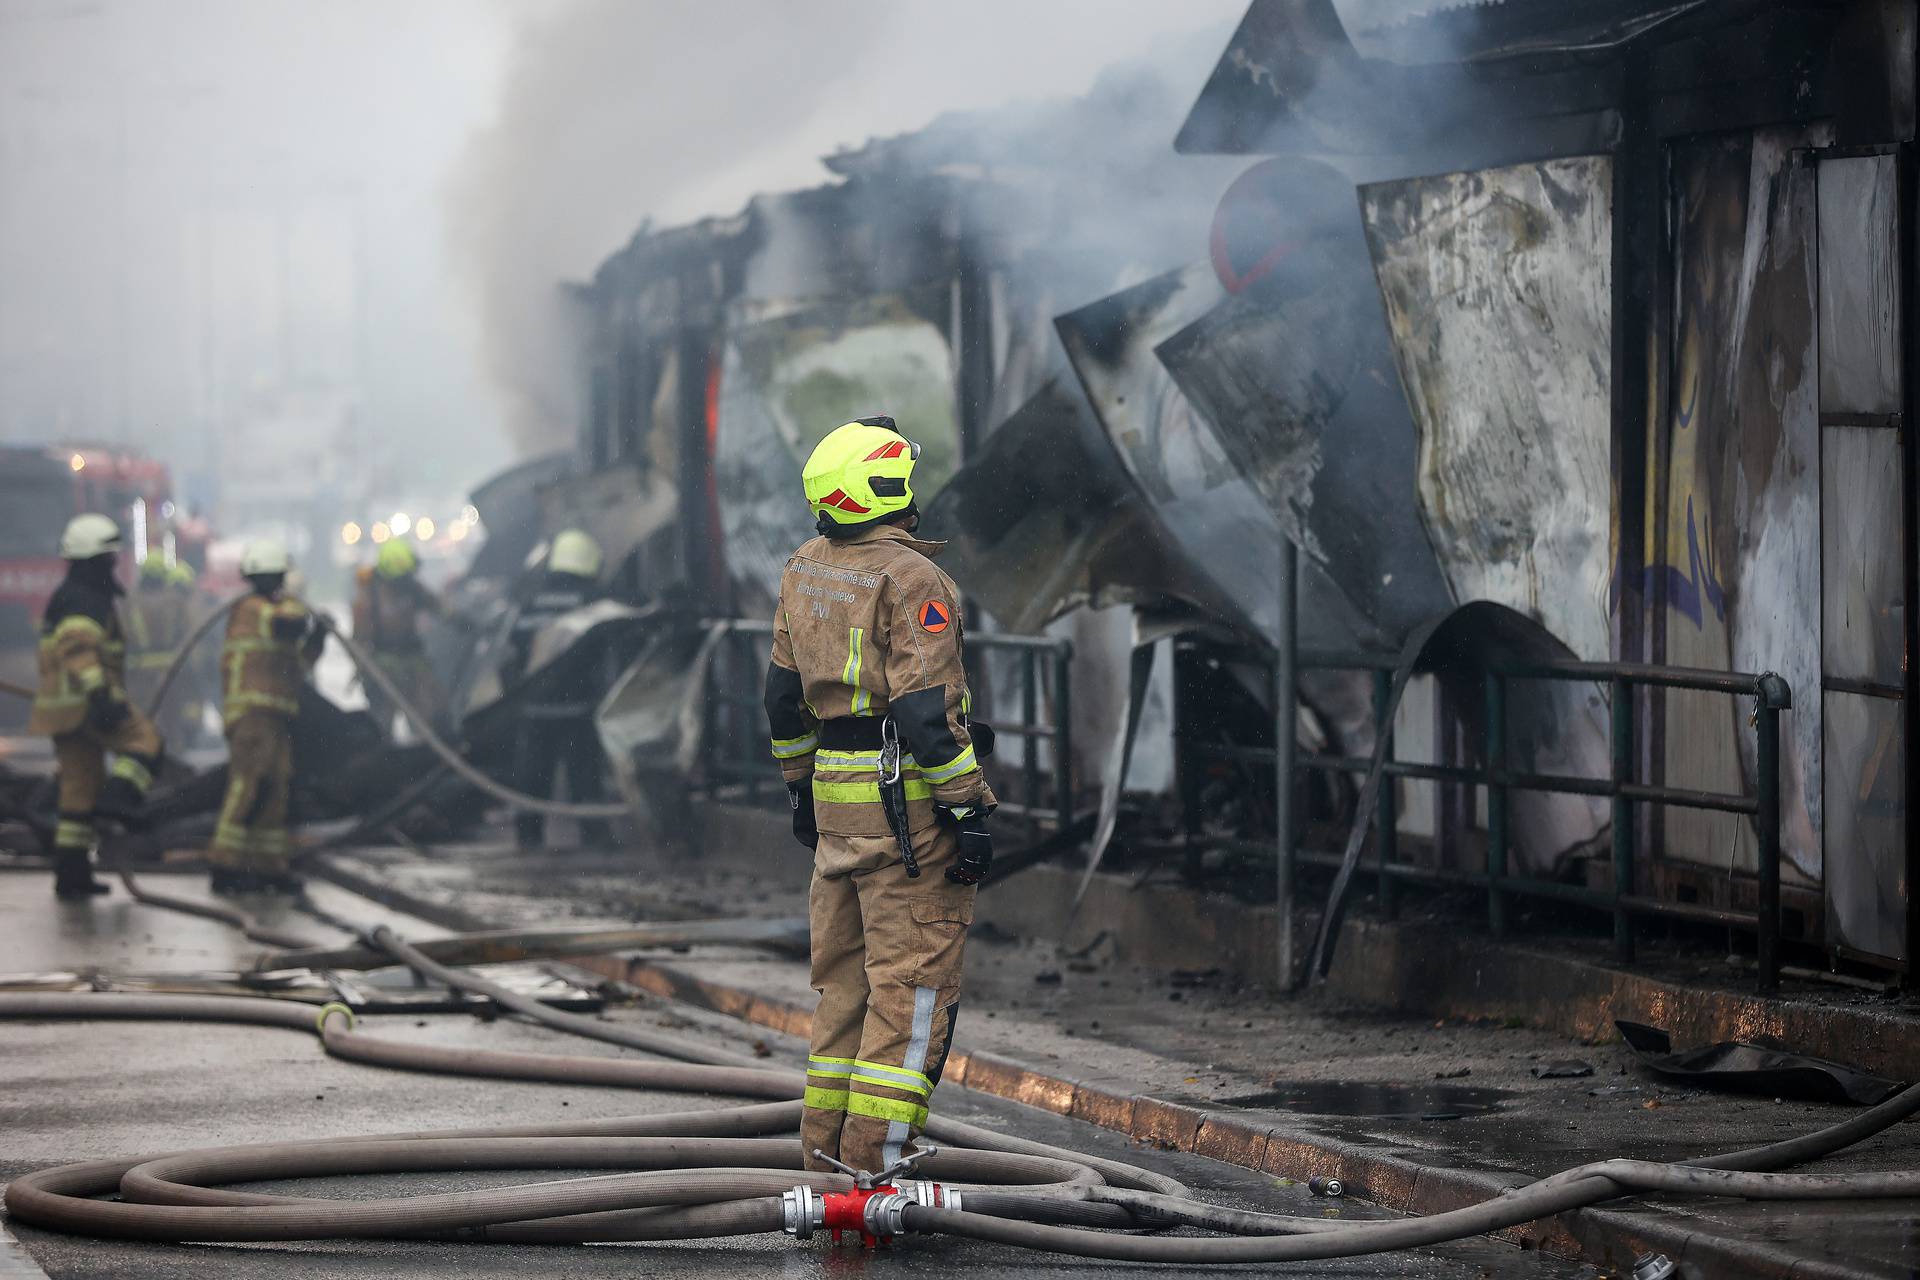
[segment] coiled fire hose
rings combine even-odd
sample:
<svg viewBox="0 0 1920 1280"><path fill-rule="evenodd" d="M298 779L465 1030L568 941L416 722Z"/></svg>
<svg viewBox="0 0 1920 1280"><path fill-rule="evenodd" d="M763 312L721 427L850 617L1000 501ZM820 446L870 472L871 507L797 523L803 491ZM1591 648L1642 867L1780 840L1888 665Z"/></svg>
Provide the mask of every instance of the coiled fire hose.
<svg viewBox="0 0 1920 1280"><path fill-rule="evenodd" d="M0 1018L148 1018L232 1022L316 1032L329 1055L373 1065L469 1076L723 1094L774 1100L737 1107L559 1125L473 1129L225 1147L75 1164L24 1175L7 1186L5 1207L21 1223L84 1234L153 1240L244 1241L433 1237L538 1243L699 1238L781 1230L800 1236L837 1225L879 1236L935 1232L1089 1258L1180 1264L1311 1261L1424 1247L1500 1230L1642 1190L1761 1199L1861 1199L1920 1196L1920 1171L1798 1176L1776 1172L1859 1143L1920 1111L1920 1084L1840 1124L1782 1142L1683 1163L1609 1160L1582 1165L1474 1206L1432 1216L1356 1224L1229 1209L1194 1200L1177 1180L935 1116L927 1138L966 1146L938 1150L891 1190L857 1189L845 1175L802 1173L793 1133L804 1076L688 1041L574 1016L433 960L382 928L367 940L404 964L560 1030L680 1059L668 1062L425 1046L380 1039L355 1030L343 1006L310 1010L275 1000L167 995L0 993ZM345 1201L233 1192L218 1183L373 1173L556 1168L622 1170L615 1175L437 1195ZM398 703L444 761L491 795L555 812L623 808L540 801L492 783L445 745L379 668L342 635L349 656ZM1140 1236L1142 1228L1199 1228L1228 1236ZM200 624L189 645L208 631L224 610Z"/></svg>
<svg viewBox="0 0 1920 1280"><path fill-rule="evenodd" d="M936 1232L1090 1258L1165 1263L1308 1261L1430 1246L1503 1229L1640 1190L1764 1199L1884 1198L1920 1195L1920 1171L1824 1176L1772 1172L1849 1147L1920 1111L1920 1085L1828 1129L1765 1146L1681 1164L1615 1159L1583 1165L1478 1205L1429 1217L1351 1224L1225 1209L1195 1200L1173 1178L935 1117L928 1138L967 1146L940 1150L891 1190L858 1189L844 1175L800 1173L800 1146L788 1136L798 1121L799 1072L738 1064L743 1059L674 1037L597 1035L685 1060L657 1062L405 1044L361 1033L340 1005L319 1010L247 997L0 993L0 1018L158 1018L246 1023L316 1032L329 1055L373 1065L471 1076L725 1094L773 1101L730 1108L554 1125L475 1129L235 1146L90 1162L25 1174L7 1187L6 1208L19 1222L74 1233L152 1240L253 1241L330 1238L442 1238L541 1243L700 1238L782 1230L803 1237L838 1226L879 1236ZM612 1176L424 1196L342 1201L227 1191L220 1183L375 1173L554 1168L621 1170ZM422 971L494 998L559 1029L578 1033L582 1021L435 962L382 928L368 941ZM1231 1238L1128 1235L1142 1226L1233 1232Z"/></svg>

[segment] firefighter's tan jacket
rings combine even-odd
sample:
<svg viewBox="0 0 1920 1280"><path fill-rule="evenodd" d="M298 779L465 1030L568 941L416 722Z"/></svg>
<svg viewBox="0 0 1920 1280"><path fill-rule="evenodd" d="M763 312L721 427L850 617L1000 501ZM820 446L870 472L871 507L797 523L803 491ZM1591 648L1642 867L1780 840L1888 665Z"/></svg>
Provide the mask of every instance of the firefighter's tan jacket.
<svg viewBox="0 0 1920 1280"><path fill-rule="evenodd" d="M994 804L976 758L967 721L969 697L962 661L960 600L953 581L932 562L944 544L919 540L897 526L877 525L844 539L813 538L790 557L782 576L766 698L774 754L789 782L812 779L818 827L824 833L854 836L889 835L878 787L879 752L876 748L838 749L821 744L821 722L892 716L900 732L911 828L921 830L933 823L933 804Z"/></svg>
<svg viewBox="0 0 1920 1280"><path fill-rule="evenodd" d="M38 646L39 685L30 716L29 733L50 735L73 733L85 724L89 695L103 685L117 698L125 699L126 647L117 608L109 600L85 612L69 612L43 631Z"/></svg>
<svg viewBox="0 0 1920 1280"><path fill-rule="evenodd" d="M247 711L265 711L289 717L298 712L298 696L306 675L300 654L310 616L304 605L288 596L275 599L255 593L243 598L230 613L222 657L225 722L230 725Z"/></svg>
<svg viewBox="0 0 1920 1280"><path fill-rule="evenodd" d="M353 632L355 637L377 654L413 656L425 652L422 630L426 617L442 613L440 602L412 573L396 578L383 577L373 566L362 566L356 573L356 591L352 606Z"/></svg>
<svg viewBox="0 0 1920 1280"><path fill-rule="evenodd" d="M142 586L129 599L126 616L131 652L129 664L134 670L163 671L171 665L190 628L189 601L186 593L172 586Z"/></svg>

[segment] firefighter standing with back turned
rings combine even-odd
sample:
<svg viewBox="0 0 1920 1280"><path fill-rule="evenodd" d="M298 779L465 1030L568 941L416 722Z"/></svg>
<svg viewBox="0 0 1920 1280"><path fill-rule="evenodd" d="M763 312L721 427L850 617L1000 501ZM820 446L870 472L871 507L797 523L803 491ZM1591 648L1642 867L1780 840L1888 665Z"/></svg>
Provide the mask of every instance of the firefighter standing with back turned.
<svg viewBox="0 0 1920 1280"><path fill-rule="evenodd" d="M126 647L117 598L123 591L115 576L121 543L118 525L106 515L90 513L73 517L62 534L58 552L69 563L65 579L50 597L43 618L38 648L39 682L28 731L51 736L58 773L58 817L53 849L56 896L66 900L84 899L110 890L93 876L90 864L96 816L134 822L161 761L164 745L155 727L127 696L125 680ZM111 775L105 769L105 755L117 755Z"/></svg>
<svg viewBox="0 0 1920 1280"><path fill-rule="evenodd" d="M445 616L440 600L418 580L419 558L405 538L394 535L380 545L374 566L359 569L352 608L353 636L367 647L376 663L398 685L405 697L430 720L438 720L441 712L441 691L425 650L422 627L425 616ZM372 680L361 678L369 712L385 735L391 732L396 705Z"/></svg>
<svg viewBox="0 0 1920 1280"><path fill-rule="evenodd" d="M229 744L228 787L209 853L211 889L220 894L254 891L297 892L302 885L289 869L291 850L287 822L292 763L291 723L297 713L308 660L316 655L325 633L302 603L283 593L291 563L285 547L264 539L246 545L239 568L253 590L231 609L221 658L225 726Z"/></svg>
<svg viewBox="0 0 1920 1280"><path fill-rule="evenodd" d="M553 795L556 771L564 761L569 791L574 802L594 803L602 799L603 750L593 720L601 692L588 671L557 687L550 682L541 697L524 700L515 739L513 777L518 789L546 799ZM599 600L603 596L598 580L604 556L597 542L582 529L565 529L554 536L542 571L530 582L514 616L501 678L509 687L518 684L528 673L536 638L545 627L566 614ZM538 811L521 809L514 816L517 848L527 850L541 848L544 818ZM582 845L603 848L613 845L613 830L606 820L587 819L580 824Z"/></svg>
<svg viewBox="0 0 1920 1280"><path fill-rule="evenodd" d="M911 478L920 447L901 436L890 417L874 417L842 425L824 439L806 463L802 482L820 533L789 558L782 577L765 699L774 753L788 781L796 837L816 850L810 898L813 985L817 992L801 1133L808 1168L828 1169L816 1151L857 1169L883 1173L921 1131L951 1044L975 892L993 856L985 819L996 804L978 764L961 651L960 602L953 582L931 562L943 545L913 538L918 523Z"/></svg>

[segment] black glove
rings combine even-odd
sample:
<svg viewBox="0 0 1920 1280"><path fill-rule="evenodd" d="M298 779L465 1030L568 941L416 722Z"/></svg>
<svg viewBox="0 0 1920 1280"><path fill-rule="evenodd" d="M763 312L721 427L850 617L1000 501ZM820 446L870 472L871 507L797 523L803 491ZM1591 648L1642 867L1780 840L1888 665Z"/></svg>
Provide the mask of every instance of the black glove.
<svg viewBox="0 0 1920 1280"><path fill-rule="evenodd" d="M984 880L992 863L993 843L986 824L987 812L978 805L955 805L935 804L937 818L955 827L958 838L958 854L945 873L947 881L961 885L978 885Z"/></svg>
<svg viewBox="0 0 1920 1280"><path fill-rule="evenodd" d="M977 759L983 760L991 758L994 754L996 734L992 726L986 722L970 719L967 726L972 745Z"/></svg>
<svg viewBox="0 0 1920 1280"><path fill-rule="evenodd" d="M87 702L86 718L90 727L100 732L111 732L121 726L132 714L131 707L123 697L118 696L104 683L89 691Z"/></svg>
<svg viewBox="0 0 1920 1280"><path fill-rule="evenodd" d="M817 848L819 838L813 801L811 779L787 784L792 814L792 830L796 839L811 850Z"/></svg>

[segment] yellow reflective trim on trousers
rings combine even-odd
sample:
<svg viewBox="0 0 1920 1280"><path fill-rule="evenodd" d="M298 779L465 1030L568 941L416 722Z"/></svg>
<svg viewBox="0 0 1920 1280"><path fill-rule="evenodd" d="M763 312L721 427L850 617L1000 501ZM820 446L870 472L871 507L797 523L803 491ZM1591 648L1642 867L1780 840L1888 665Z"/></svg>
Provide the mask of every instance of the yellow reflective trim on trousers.
<svg viewBox="0 0 1920 1280"><path fill-rule="evenodd" d="M120 756L116 761L111 772L112 776L122 778L134 785L137 790L144 793L151 787L153 779L150 771L138 761L128 756Z"/></svg>
<svg viewBox="0 0 1920 1280"><path fill-rule="evenodd" d="M850 1078L852 1083L896 1089L906 1092L917 1093L923 1098L930 1097L931 1088L895 1078L885 1078L855 1072Z"/></svg>
<svg viewBox="0 0 1920 1280"><path fill-rule="evenodd" d="M884 1078L868 1080L869 1083L878 1083L919 1092L928 1096L935 1087L933 1080L924 1073L897 1066L864 1060L856 1060L853 1064L857 1072L866 1072Z"/></svg>
<svg viewBox="0 0 1920 1280"><path fill-rule="evenodd" d="M233 852L245 852L250 842L251 833L247 829L225 822L220 822L216 825L212 843L217 847Z"/></svg>
<svg viewBox="0 0 1920 1280"><path fill-rule="evenodd" d="M877 1097L853 1091L847 1098L845 1110L851 1115L902 1123L914 1127L924 1127L929 1115L929 1109L924 1105Z"/></svg>
<svg viewBox="0 0 1920 1280"><path fill-rule="evenodd" d="M850 1092L844 1089L826 1089L807 1085L803 1094L803 1105L817 1110L838 1111L843 1112L849 1110Z"/></svg>
<svg viewBox="0 0 1920 1280"><path fill-rule="evenodd" d="M970 770L977 768L977 760L974 748L970 745L957 756L946 764L938 766L921 765L922 774L929 782L937 784L946 782Z"/></svg>
<svg viewBox="0 0 1920 1280"><path fill-rule="evenodd" d="M801 757L817 749L819 735L811 733L801 737L783 740L777 739L771 740L771 748L774 758L783 760Z"/></svg>
<svg viewBox="0 0 1920 1280"><path fill-rule="evenodd" d="M832 1077L844 1077L850 1075L855 1064L853 1059L832 1058L815 1056L810 1056L808 1063L808 1073L818 1075Z"/></svg>
<svg viewBox="0 0 1920 1280"><path fill-rule="evenodd" d="M91 823L68 820L61 820L56 825L54 843L56 848L86 848L91 846L94 838L94 830Z"/></svg>
<svg viewBox="0 0 1920 1280"><path fill-rule="evenodd" d="M822 782L817 780L813 784L813 795L816 802L846 804L868 803L877 804L881 802L880 785L877 781L863 782ZM919 778L907 778L904 783L906 799L931 799L932 793L931 785Z"/></svg>

